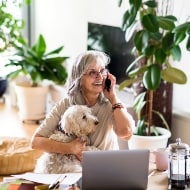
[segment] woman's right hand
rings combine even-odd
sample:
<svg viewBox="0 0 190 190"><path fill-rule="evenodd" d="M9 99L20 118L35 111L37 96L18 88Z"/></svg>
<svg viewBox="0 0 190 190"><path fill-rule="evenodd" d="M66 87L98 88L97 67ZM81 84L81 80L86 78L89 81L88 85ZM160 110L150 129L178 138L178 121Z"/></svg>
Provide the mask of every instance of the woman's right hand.
<svg viewBox="0 0 190 190"><path fill-rule="evenodd" d="M73 153L77 158L77 159L81 161L82 159L82 152L85 150L86 146L86 142L82 141L78 138L70 142L71 148L72 155Z"/></svg>

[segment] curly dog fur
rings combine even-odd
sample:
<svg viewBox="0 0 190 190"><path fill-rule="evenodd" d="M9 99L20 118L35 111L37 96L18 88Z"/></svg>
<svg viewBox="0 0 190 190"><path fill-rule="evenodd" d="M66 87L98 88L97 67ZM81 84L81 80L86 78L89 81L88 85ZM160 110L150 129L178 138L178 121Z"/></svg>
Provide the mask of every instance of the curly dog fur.
<svg viewBox="0 0 190 190"><path fill-rule="evenodd" d="M98 121L97 119L92 113L90 108L86 106L82 105L75 105L68 108L63 115L60 124L61 124L61 128L64 132L64 133L60 131L56 130L54 132L49 138L53 140L59 141L62 142L67 143L71 141L76 138L80 138L82 141L86 141L87 145L86 150L90 151L95 150L99 150L95 147L91 146L90 145L88 136L97 129ZM71 155L71 154L68 155L56 153L44 153L37 161L37 163L34 172L39 173L57 173L76 172L80 172L82 171L81 162L77 159L75 155Z"/></svg>

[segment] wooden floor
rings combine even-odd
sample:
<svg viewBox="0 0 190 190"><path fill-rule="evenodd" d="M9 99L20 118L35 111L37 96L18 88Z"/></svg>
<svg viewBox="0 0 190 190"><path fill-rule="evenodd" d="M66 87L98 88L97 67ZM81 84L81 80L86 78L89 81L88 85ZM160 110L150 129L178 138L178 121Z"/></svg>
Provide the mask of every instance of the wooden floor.
<svg viewBox="0 0 190 190"><path fill-rule="evenodd" d="M19 117L18 111L17 107L11 105L11 104L10 100L8 96L5 96L5 103L1 102L0 103L0 136L20 137L24 137L31 138L32 135L34 131L38 126L37 124L31 123L23 123Z"/></svg>

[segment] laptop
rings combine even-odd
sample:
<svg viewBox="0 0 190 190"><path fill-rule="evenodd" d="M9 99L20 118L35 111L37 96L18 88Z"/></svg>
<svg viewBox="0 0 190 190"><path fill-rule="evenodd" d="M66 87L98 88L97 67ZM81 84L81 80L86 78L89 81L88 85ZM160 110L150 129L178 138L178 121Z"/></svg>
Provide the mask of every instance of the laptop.
<svg viewBox="0 0 190 190"><path fill-rule="evenodd" d="M81 182L82 190L143 190L147 189L148 180L149 162L149 150L142 149L140 150L132 149L134 150L120 150L98 151L92 151L94 152L87 151L83 152L82 169L82 177Z"/></svg>

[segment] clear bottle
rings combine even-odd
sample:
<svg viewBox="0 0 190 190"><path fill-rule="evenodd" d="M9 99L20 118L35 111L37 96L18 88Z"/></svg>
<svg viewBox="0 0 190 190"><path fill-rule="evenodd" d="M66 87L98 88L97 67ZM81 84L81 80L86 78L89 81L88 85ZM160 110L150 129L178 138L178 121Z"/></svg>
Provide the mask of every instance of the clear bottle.
<svg viewBox="0 0 190 190"><path fill-rule="evenodd" d="M188 165L189 147L187 144L183 143L182 143L180 138L176 138L176 143L171 144L168 146L169 152L169 164L168 175L169 185L169 189L176 190L183 190L187 189L187 184L188 172L187 174Z"/></svg>

